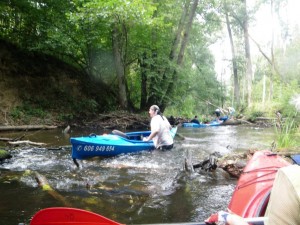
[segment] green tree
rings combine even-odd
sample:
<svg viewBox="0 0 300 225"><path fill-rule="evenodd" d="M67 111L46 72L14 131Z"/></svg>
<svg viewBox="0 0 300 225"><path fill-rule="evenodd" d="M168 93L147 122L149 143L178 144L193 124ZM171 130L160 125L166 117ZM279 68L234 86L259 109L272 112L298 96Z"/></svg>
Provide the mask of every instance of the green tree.
<svg viewBox="0 0 300 225"><path fill-rule="evenodd" d="M179 101L184 102L181 96L195 95L207 98L207 93L215 93L213 99L220 100L223 95L223 89L216 80L211 55L207 52L208 46L207 41L212 42L210 35L218 29L218 20L216 11L212 10L215 6L211 0L202 1L182 0L151 1L141 0L128 1L114 0L75 0L62 2L54 0L20 0L1 2L0 24L1 38L8 40L30 51L37 51L52 55L80 69L87 80L93 80L93 86L87 91L103 93L101 98L107 100L106 108L140 109L144 110L151 104L159 104L163 109L171 104ZM196 83L200 88L209 86L210 92L197 87ZM194 91L188 94L191 86ZM95 99L100 105L101 99Z"/></svg>

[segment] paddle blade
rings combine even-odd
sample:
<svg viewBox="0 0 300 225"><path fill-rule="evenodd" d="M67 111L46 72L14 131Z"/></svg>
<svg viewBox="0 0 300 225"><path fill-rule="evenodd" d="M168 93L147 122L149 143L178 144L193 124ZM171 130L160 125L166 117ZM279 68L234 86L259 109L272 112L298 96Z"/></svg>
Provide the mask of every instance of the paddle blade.
<svg viewBox="0 0 300 225"><path fill-rule="evenodd" d="M54 208L49 208L43 209L36 213L32 219L30 223L30 225L123 225L119 223L114 221L95 213L90 212L85 210L73 208L59 207L52 207Z"/></svg>

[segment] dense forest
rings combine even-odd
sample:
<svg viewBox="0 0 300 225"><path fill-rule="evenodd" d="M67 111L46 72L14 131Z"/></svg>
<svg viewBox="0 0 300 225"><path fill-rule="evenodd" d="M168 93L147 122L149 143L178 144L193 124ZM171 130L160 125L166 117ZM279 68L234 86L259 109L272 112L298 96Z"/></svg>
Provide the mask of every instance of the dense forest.
<svg viewBox="0 0 300 225"><path fill-rule="evenodd" d="M166 114L177 116L186 116L210 114L218 107L233 106L239 114L246 114L250 117L274 115L278 110L284 117L295 118L297 111L291 102L300 92L300 75L299 63L300 33L299 24L289 24L289 7L293 0L264 0L260 1L234 0L126 0L70 0L66 1L50 0L5 0L0 2L0 37L5 46L11 45L27 56L16 58L18 62L31 59L31 67L27 63L28 75L35 77L29 83L42 86L42 90L32 87L40 93L29 97L24 91L20 95L23 99L10 107L2 110L5 115L17 117L22 113L36 113L42 115L50 111L61 110L60 117L71 118L75 115L85 115L120 110L135 112L147 112L150 105L158 104ZM7 62L7 54L3 50L0 56L1 76L9 76L14 78L15 83L25 77L24 66L17 67ZM271 19L263 35L268 41L263 42L257 39L253 28L261 22L257 16L262 9L267 9ZM226 50L220 47L216 51L223 56L223 68L222 76L216 72L216 61L215 54L211 49L217 42L223 46L229 46ZM46 81L46 86L39 83L41 78ZM44 69L36 69L38 63ZM67 78L68 85L61 84ZM57 103L49 102L55 98ZM224 76L230 77L226 82Z"/></svg>

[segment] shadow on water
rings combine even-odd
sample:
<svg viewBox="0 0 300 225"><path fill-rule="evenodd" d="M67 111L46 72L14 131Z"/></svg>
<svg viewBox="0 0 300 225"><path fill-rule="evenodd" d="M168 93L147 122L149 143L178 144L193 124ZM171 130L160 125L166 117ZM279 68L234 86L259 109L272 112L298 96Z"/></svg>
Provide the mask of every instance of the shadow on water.
<svg viewBox="0 0 300 225"><path fill-rule="evenodd" d="M237 180L229 177L226 173L219 169L213 172L198 171L194 173L186 173L183 168L187 150L191 153L193 162L196 163L203 159L213 152L218 151L223 155L232 151L244 151L255 148L263 149L269 148L274 137L273 129L260 129L238 126L219 126L221 127L197 128L180 128L178 131L186 140L175 139L175 146L171 151L163 152L156 151L143 153L135 155L122 155L117 157L104 159L96 158L80 161L81 167L77 169L70 156L70 149L66 148L61 150L50 150L46 148L28 147L21 147L11 150L13 158L0 164L0 210L1 224L10 225L15 225L22 222L28 224L32 216L39 210L47 207L64 206L64 202L51 196L47 191L43 191L38 185L33 174L29 171L36 171L46 177L49 184L58 193L73 207L90 210L122 223L130 224L150 223L189 222L202 221L213 212L226 209ZM27 132L25 138L38 142L44 142L51 146L62 146L69 145L69 136L63 135L59 130ZM77 136L88 135L92 131L72 131L71 136ZM4 135L17 137L21 133L10 133Z"/></svg>

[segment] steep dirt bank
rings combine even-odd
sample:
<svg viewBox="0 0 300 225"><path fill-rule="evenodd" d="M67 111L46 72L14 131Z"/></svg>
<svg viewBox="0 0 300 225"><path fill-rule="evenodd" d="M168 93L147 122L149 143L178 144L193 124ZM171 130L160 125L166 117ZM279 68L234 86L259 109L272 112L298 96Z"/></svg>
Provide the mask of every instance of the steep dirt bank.
<svg viewBox="0 0 300 225"><path fill-rule="evenodd" d="M49 125L64 126L68 125L77 126L94 126L114 129L128 128L135 129L149 127L149 118L146 111L144 115L121 111L117 111L109 112L108 102L114 102L106 96L107 91L96 81L91 79L75 68L59 60L52 57L32 52L26 52L5 41L0 40L0 126L37 125Z"/></svg>
<svg viewBox="0 0 300 225"><path fill-rule="evenodd" d="M89 113L84 110L89 110L88 106L83 107L91 102L91 93L87 92L89 83L87 78L83 79L84 75L74 68L50 56L40 55L42 54L24 52L13 45L0 39L0 125L46 124L51 125L64 123L74 119L74 115L80 117Z"/></svg>

